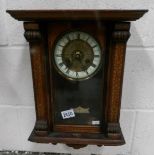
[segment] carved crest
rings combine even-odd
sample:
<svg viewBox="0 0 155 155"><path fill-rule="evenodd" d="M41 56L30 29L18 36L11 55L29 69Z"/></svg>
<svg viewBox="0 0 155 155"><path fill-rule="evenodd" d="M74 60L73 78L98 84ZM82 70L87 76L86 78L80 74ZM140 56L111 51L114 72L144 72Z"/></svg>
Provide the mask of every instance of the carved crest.
<svg viewBox="0 0 155 155"><path fill-rule="evenodd" d="M78 108L74 108L74 112L77 113L88 113L86 114L90 113L89 110L89 108L84 108L80 106L76 107Z"/></svg>

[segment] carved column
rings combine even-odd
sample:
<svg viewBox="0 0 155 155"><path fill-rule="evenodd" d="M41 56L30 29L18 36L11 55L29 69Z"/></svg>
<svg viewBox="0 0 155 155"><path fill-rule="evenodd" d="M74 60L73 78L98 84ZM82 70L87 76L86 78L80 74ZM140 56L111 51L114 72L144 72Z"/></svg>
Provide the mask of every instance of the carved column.
<svg viewBox="0 0 155 155"><path fill-rule="evenodd" d="M36 115L36 122L35 126L34 131L36 135L41 136L47 135L48 130L47 119L47 108L46 104L47 104L46 88L45 71L46 71L45 66L45 61L44 57L45 53L43 45L43 37L40 31L39 24L34 22L25 22L24 25L25 33L24 35L27 41L29 42L30 48L31 63L32 67L33 83L35 99Z"/></svg>
<svg viewBox="0 0 155 155"><path fill-rule="evenodd" d="M108 87L107 85L108 91L107 99L108 107L108 119L107 117L108 125L108 136L116 137L120 136L121 131L119 121L120 112L121 100L122 89L123 77L124 67L125 57L126 45L127 41L130 36L130 32L129 31L130 27L130 23L128 22L122 22L118 23L114 23L110 41L109 58L109 63L108 76L109 74Z"/></svg>

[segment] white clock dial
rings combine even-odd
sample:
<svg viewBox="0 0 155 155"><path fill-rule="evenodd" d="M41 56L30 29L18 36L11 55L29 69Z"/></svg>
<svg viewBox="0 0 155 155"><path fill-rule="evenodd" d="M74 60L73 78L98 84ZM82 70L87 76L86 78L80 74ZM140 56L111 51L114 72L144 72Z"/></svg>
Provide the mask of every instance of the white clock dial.
<svg viewBox="0 0 155 155"><path fill-rule="evenodd" d="M56 68L59 73L65 77L70 80L74 80L78 81L79 80L83 80L87 79L91 77L96 74L98 70L101 63L101 49L98 43L92 36L87 33L79 31L73 31L65 34L57 41L54 50L54 60Z"/></svg>

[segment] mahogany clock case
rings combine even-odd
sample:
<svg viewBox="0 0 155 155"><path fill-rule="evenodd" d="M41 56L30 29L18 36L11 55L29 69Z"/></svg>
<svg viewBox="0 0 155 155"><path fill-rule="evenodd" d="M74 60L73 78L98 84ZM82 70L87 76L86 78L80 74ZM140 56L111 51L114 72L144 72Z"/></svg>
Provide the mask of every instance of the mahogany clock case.
<svg viewBox="0 0 155 155"><path fill-rule="evenodd" d="M18 20L24 20L25 37L29 43L30 47L31 60L33 79L36 113L36 123L33 131L29 139L30 141L42 143L64 143L75 148L83 147L89 144L99 145L97 146L106 145L121 145L125 143L120 126L119 120L121 103L121 99L123 76L125 57L126 43L130 35L130 22L126 22L129 21L136 20L142 16L147 10L85 10L79 10L75 11L69 10L58 10L56 11L52 10L44 11L42 10L12 11L10 9L9 13ZM87 80L81 81L71 81L60 75L54 65L53 51L57 40L66 32L75 31L75 30L85 32L93 36L100 46L102 55L101 64L96 74ZM61 111L70 109L70 108L74 109L76 113L74 118L62 119ZM100 122L96 124L91 123L94 121Z"/></svg>

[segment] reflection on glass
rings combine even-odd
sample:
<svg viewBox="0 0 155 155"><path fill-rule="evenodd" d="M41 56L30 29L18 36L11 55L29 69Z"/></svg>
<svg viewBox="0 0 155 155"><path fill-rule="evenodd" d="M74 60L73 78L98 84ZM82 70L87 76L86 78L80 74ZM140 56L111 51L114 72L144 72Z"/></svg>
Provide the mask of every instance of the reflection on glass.
<svg viewBox="0 0 155 155"><path fill-rule="evenodd" d="M55 116L54 120L56 124L61 124L66 125L64 124L77 125L91 125L95 124L92 122L97 121L96 125L103 120L100 119L103 117L102 110L102 93L103 93L102 89L103 83L101 79L102 74L101 70L96 76L88 80L78 82L77 80L76 82L67 80L60 76L56 73L55 80L54 85L55 83L55 89L56 89L54 98L55 102L54 108ZM61 112L69 109L73 109L75 114L74 118L63 119L61 115Z"/></svg>

